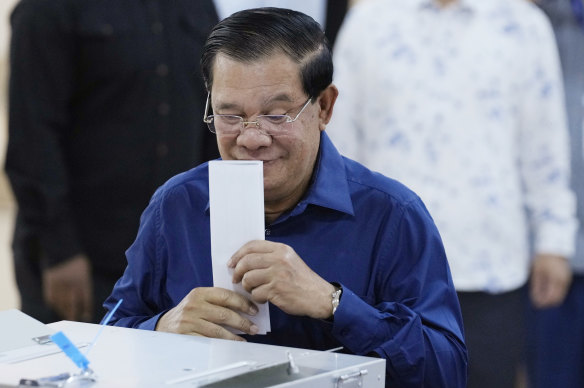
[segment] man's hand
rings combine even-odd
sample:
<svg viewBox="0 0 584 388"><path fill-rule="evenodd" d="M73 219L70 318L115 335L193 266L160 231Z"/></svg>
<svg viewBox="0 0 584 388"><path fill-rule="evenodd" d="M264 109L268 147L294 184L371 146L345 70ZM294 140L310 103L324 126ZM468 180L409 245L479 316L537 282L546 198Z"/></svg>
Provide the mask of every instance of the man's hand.
<svg viewBox="0 0 584 388"><path fill-rule="evenodd" d="M233 283L241 282L244 289L249 292L255 302L262 303L269 301L287 313L295 315L305 315L313 318L322 319L329 318L332 314L331 294L335 291L334 286L323 279L308 267L290 246L273 242L256 240L246 244L235 253L228 264L229 267L234 268Z"/></svg>
<svg viewBox="0 0 584 388"><path fill-rule="evenodd" d="M532 302L536 308L545 308L557 306L562 303L569 289L572 278L572 274L569 262L566 258L559 256L544 254L537 254L533 260L530 287L530 294Z"/></svg>
<svg viewBox="0 0 584 388"><path fill-rule="evenodd" d="M88 258L84 255L79 254L69 260L54 267L43 270L43 291L45 302L50 306L61 316L66 320L70 320L90 322L93 318L93 286L91 274L91 265Z"/></svg>
<svg viewBox="0 0 584 388"><path fill-rule="evenodd" d="M258 311L256 306L244 297L230 290L212 287L210 288L195 288L175 307L163 315L157 323L156 330L175 333L205 336L206 337L245 341L242 337L237 336L221 326L227 326L241 331L248 334L255 335L258 331L258 327L248 320L240 315L237 311L251 315L255 315Z"/></svg>

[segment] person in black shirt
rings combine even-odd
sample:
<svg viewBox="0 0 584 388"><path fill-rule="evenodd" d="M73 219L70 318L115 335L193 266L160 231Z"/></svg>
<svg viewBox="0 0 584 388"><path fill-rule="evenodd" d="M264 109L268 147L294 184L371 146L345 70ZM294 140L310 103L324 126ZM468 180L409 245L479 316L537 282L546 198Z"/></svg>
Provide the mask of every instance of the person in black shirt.
<svg viewBox="0 0 584 388"><path fill-rule="evenodd" d="M135 237L140 215L156 188L170 177L218 155L215 140L202 122L205 94L199 66L202 44L217 19L212 0L114 0L92 1L60 0L21 0L11 15L12 35L10 51L11 71L9 87L9 138L5 167L19 207L13 243L16 280L20 291L22 311L46 323L60 319L92 321L99 319L103 312L101 305L126 267L124 253Z"/></svg>

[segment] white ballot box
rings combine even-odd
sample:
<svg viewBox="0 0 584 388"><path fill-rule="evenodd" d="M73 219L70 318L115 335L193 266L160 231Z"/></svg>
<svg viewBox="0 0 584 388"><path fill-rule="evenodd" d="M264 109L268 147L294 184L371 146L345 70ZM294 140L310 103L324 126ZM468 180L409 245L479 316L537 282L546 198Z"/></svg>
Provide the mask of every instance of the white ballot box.
<svg viewBox="0 0 584 388"><path fill-rule="evenodd" d="M64 387L125 387L214 387L218 388L235 387L241 388L262 387L383 387L385 383L385 360L381 359L322 351L318 351L224 340L106 326L93 346L89 346L103 326L76 322L62 321L47 325L51 332L62 331L80 350L89 360L89 366L97 377L97 381L68 384ZM63 353L47 352L44 347L51 345L37 343L37 356L28 349L27 358L8 362L0 362L0 387L12 387L19 386L21 379L33 380L68 373L76 373L80 370Z"/></svg>

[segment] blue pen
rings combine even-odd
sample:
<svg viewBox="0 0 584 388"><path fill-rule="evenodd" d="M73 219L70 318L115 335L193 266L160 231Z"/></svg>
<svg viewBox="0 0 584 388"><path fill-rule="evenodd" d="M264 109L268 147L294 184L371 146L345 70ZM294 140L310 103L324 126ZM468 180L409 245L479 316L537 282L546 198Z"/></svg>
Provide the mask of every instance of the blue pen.
<svg viewBox="0 0 584 388"><path fill-rule="evenodd" d="M88 348L85 354L87 356L96 342L98 338L101 334L105 327L111 319L113 316L115 312L121 304L123 300L124 299L120 299L114 307L106 316L102 321L101 323L101 327Z"/></svg>
<svg viewBox="0 0 584 388"><path fill-rule="evenodd" d="M80 369L84 370L88 368L89 362L88 360L79 350L65 335L61 330L50 337L52 341L59 346L59 347Z"/></svg>
<svg viewBox="0 0 584 388"><path fill-rule="evenodd" d="M88 370L89 361L86 357L101 334L104 328L112 317L115 312L124 299L120 299L116 305L107 315L102 322L101 327L89 347L84 356L79 350L65 335L62 331L56 333L50 337L53 342L58 345L61 350L82 370Z"/></svg>

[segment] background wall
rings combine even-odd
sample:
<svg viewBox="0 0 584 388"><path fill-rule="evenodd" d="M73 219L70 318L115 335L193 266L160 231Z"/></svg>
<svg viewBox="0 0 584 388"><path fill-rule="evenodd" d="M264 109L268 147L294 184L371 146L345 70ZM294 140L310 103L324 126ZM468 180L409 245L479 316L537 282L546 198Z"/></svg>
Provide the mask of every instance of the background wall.
<svg viewBox="0 0 584 388"><path fill-rule="evenodd" d="M1 0L0 3L0 165L2 168L0 170L0 310L19 307L18 295L15 287L12 263L12 258L10 246L15 208L12 196L5 176L3 171L4 159L7 136L7 82L9 70L8 67L8 51L10 34L9 21L9 16L10 12L16 3L16 0Z"/></svg>

